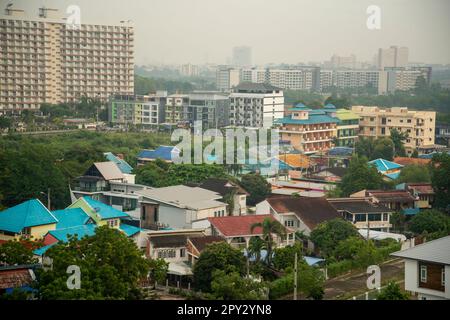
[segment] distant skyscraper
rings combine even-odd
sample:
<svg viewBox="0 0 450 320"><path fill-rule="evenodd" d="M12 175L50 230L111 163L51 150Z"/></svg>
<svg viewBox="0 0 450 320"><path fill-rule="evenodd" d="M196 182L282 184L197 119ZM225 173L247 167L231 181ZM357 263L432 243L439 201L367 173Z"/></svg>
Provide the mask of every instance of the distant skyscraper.
<svg viewBox="0 0 450 320"><path fill-rule="evenodd" d="M378 68L382 70L386 67L406 67L408 63L409 48L405 47L392 46L386 49L380 48L378 52Z"/></svg>
<svg viewBox="0 0 450 320"><path fill-rule="evenodd" d="M236 66L250 66L252 63L252 57L251 47L243 46L239 46L241 47L234 47L233 50L232 64Z"/></svg>
<svg viewBox="0 0 450 320"><path fill-rule="evenodd" d="M240 71L237 69L232 68L228 66L218 66L216 72L216 86L218 90L223 91L230 91L232 87L233 87L239 84L240 80Z"/></svg>

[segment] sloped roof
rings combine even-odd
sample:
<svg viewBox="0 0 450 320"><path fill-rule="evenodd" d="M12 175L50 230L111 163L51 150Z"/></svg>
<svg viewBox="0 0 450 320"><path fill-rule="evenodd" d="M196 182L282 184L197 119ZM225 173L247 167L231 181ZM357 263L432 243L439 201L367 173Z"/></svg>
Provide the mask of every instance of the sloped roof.
<svg viewBox="0 0 450 320"><path fill-rule="evenodd" d="M186 245L187 241L187 235L151 235L150 237L149 235L149 240L154 248L164 248L183 247Z"/></svg>
<svg viewBox="0 0 450 320"><path fill-rule="evenodd" d="M52 211L52 214L57 218L58 222L55 229L60 229L72 227L86 224L91 217L80 208L69 208L60 210Z"/></svg>
<svg viewBox="0 0 450 320"><path fill-rule="evenodd" d="M122 223L121 223L119 227L119 229L125 233L128 237L132 236L140 232L142 230L139 228L128 224Z"/></svg>
<svg viewBox="0 0 450 320"><path fill-rule="evenodd" d="M391 255L397 257L430 262L439 263L447 265L450 265L450 235L445 237L441 238L420 244L412 248L392 253Z"/></svg>
<svg viewBox="0 0 450 320"><path fill-rule="evenodd" d="M291 117L286 117L279 119L278 118L275 122L277 123L286 124L309 124L330 123L338 123L340 120L327 115L321 114L312 114L312 112L309 116L309 119L303 119L305 120L298 119L294 119Z"/></svg>
<svg viewBox="0 0 450 320"><path fill-rule="evenodd" d="M168 161L172 161L172 155L175 154L179 154L180 150L177 148L173 146L159 146L157 149L153 150L147 150L145 149L140 152L137 157L139 159L160 159Z"/></svg>
<svg viewBox="0 0 450 320"><path fill-rule="evenodd" d="M181 208L186 208L205 209L219 206L227 204L215 200L221 199L222 197L219 193L198 187L191 187L183 185L176 185L167 187L150 189L137 191L136 193L154 201L158 201Z"/></svg>
<svg viewBox="0 0 450 320"><path fill-rule="evenodd" d="M199 187L205 189L216 192L223 196L225 196L231 192L235 190L236 190L238 194L248 194L243 188L236 184L232 183L226 179L214 178L209 178L200 184Z"/></svg>
<svg viewBox="0 0 450 320"><path fill-rule="evenodd" d="M88 196L85 196L81 199L84 199L87 204L100 216L102 220L107 219L120 218L125 217L129 217L129 215L121 211L103 203L99 201L95 200Z"/></svg>
<svg viewBox="0 0 450 320"><path fill-rule="evenodd" d="M430 163L431 161L431 159L414 158L404 157L395 157L394 160L394 162L404 166L415 164L416 165L426 165Z"/></svg>
<svg viewBox="0 0 450 320"><path fill-rule="evenodd" d="M329 167L331 168L326 168L318 172L329 172L338 177L343 177L345 173L346 173L348 169L347 168L339 167Z"/></svg>
<svg viewBox="0 0 450 320"><path fill-rule="evenodd" d="M368 164L373 164L379 172L384 172L390 170L403 168L403 166L394 162L379 158L368 162L370 163Z"/></svg>
<svg viewBox="0 0 450 320"><path fill-rule="evenodd" d="M366 193L368 196L372 196L376 198L381 202L413 202L415 199L408 191L404 190L367 190Z"/></svg>
<svg viewBox="0 0 450 320"><path fill-rule="evenodd" d="M312 230L319 224L326 221L341 217L337 210L324 198L301 197L285 196L276 196L270 197L267 200L271 207L278 213L293 213Z"/></svg>
<svg viewBox="0 0 450 320"><path fill-rule="evenodd" d="M17 233L19 233L23 228L56 223L58 222L57 218L37 199L32 199L0 212L0 230Z"/></svg>
<svg viewBox="0 0 450 320"><path fill-rule="evenodd" d="M109 161L105 161L107 162L97 162L93 164L104 178L106 180L112 180L123 179L124 177L118 166L113 162Z"/></svg>
<svg viewBox="0 0 450 320"><path fill-rule="evenodd" d="M339 120L343 121L348 120L358 120L359 118L359 116L350 110L341 108L336 111L336 116Z"/></svg>
<svg viewBox="0 0 450 320"><path fill-rule="evenodd" d="M435 193L431 183L409 183L405 186L407 186L407 189L413 190L415 193L420 194L433 194Z"/></svg>
<svg viewBox="0 0 450 320"><path fill-rule="evenodd" d="M107 160L115 163L118 167L121 172L125 174L131 174L133 170L133 168L124 160L116 156L110 152L109 152L104 153L104 154Z"/></svg>
<svg viewBox="0 0 450 320"><path fill-rule="evenodd" d="M353 148L347 147L335 147L333 148L328 150L328 155L341 156L349 156L353 154Z"/></svg>
<svg viewBox="0 0 450 320"><path fill-rule="evenodd" d="M253 215L235 216L213 217L208 218L209 222L222 234L226 237L235 237L249 235L262 235L262 227L257 227L251 233L251 226L256 223L261 223L267 218L275 220L272 215L269 214L265 215Z"/></svg>
<svg viewBox="0 0 450 320"><path fill-rule="evenodd" d="M17 266L13 268L0 269L0 289L2 290L12 288L18 288L31 285L33 281L30 271L30 267L25 267Z"/></svg>
<svg viewBox="0 0 450 320"><path fill-rule="evenodd" d="M89 224L85 225L81 225L68 228L53 230L49 231L49 234L59 241L64 242L68 242L69 236L73 236L77 235L77 238L80 239L86 236L91 236L95 235L95 230L97 226L94 224Z"/></svg>
<svg viewBox="0 0 450 320"><path fill-rule="evenodd" d="M383 205L373 203L367 200L363 199L341 198L342 199L328 199L328 201L335 209L340 210L347 211L351 213L375 213L392 212L392 210L388 208Z"/></svg>
<svg viewBox="0 0 450 320"><path fill-rule="evenodd" d="M199 237L189 238L189 240L192 244L197 250L200 253L205 249L207 245L212 243L221 242L225 241L225 239L221 237L217 236L205 236L203 237Z"/></svg>

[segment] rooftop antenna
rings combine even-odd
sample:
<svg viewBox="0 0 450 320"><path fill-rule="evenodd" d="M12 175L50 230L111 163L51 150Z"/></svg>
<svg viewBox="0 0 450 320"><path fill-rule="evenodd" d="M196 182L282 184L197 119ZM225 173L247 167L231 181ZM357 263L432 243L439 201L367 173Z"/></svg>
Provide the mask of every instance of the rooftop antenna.
<svg viewBox="0 0 450 320"><path fill-rule="evenodd" d="M20 9L14 9L12 8L13 4L12 2L11 2L7 4L5 10L5 15L9 15L8 16L13 14L13 12L24 12L24 10Z"/></svg>

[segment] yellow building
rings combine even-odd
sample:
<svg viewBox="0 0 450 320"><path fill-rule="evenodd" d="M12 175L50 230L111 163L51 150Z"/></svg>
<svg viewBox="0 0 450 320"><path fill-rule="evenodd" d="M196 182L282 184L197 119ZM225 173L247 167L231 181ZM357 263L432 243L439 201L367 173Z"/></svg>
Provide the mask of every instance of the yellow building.
<svg viewBox="0 0 450 320"><path fill-rule="evenodd" d="M0 212L0 240L11 240L23 238L34 240L40 239L51 230L55 230L58 221L54 215L37 199L32 199Z"/></svg>
<svg viewBox="0 0 450 320"><path fill-rule="evenodd" d="M374 106L353 106L351 110L360 117L359 122L359 136L374 137L390 136L390 129L396 129L401 132L408 134L408 137L404 143L407 153L410 154L418 147L431 146L435 144L435 124L436 112L432 111L412 111L405 107L400 107L382 108Z"/></svg>

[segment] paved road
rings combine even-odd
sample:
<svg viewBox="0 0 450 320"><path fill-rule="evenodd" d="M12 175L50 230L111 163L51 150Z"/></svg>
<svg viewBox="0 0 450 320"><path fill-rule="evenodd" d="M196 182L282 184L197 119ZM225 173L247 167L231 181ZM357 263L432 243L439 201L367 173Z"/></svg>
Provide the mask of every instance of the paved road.
<svg viewBox="0 0 450 320"><path fill-rule="evenodd" d="M330 279L325 284L325 290L324 299L328 300L349 298L353 295L358 295L368 291L366 283L368 276L365 272L361 273L346 275ZM403 279L404 271L404 262L400 259L395 259L380 265L381 273L381 280L384 285L387 281L394 280L398 280Z"/></svg>

